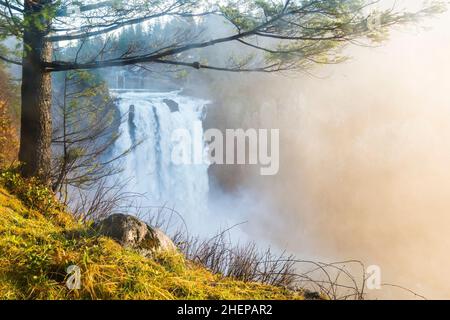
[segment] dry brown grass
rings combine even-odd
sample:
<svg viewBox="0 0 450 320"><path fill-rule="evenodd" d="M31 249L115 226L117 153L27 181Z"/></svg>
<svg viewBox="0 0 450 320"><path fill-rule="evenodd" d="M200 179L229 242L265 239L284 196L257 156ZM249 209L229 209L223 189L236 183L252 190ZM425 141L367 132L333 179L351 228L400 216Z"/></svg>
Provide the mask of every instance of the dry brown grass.
<svg viewBox="0 0 450 320"><path fill-rule="evenodd" d="M19 135L18 114L15 110L17 100L16 87L11 83L7 74L0 65L0 168L4 168L12 165L17 160L19 144Z"/></svg>

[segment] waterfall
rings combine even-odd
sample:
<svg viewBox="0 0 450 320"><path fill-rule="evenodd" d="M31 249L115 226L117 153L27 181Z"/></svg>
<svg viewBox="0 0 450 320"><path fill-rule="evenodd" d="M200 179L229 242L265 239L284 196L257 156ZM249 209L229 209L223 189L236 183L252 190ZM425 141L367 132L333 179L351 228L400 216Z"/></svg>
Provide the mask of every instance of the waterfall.
<svg viewBox="0 0 450 320"><path fill-rule="evenodd" d="M150 207L159 207L164 206L169 209L173 209L182 215L189 227L194 227L208 211L207 207L209 186L208 179L208 164L177 164L173 162L171 156L176 144L188 142L173 141L172 134L176 129L184 129L189 131L193 139L201 140L191 142L204 144L203 137L202 120L207 101L182 95L178 92L157 92L114 90L114 94L118 99L118 105L123 121L120 126L120 136L115 144L113 153L119 155L137 143L137 146L123 158L121 178L130 180L126 187L127 191L145 195L144 205ZM185 148L192 149L191 143ZM197 135L200 127L201 134Z"/></svg>

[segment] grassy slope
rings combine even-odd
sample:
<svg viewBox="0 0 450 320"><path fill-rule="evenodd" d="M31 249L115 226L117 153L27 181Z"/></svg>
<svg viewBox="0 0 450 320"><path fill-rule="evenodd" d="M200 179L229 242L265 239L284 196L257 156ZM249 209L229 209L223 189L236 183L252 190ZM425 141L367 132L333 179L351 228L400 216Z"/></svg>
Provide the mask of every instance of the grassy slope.
<svg viewBox="0 0 450 320"><path fill-rule="evenodd" d="M93 235L87 227L76 222L66 213L60 211L44 214L26 207L22 202L0 187L0 299L301 299L302 295L292 293L282 289L254 283L245 283L213 275L202 267L195 266L185 261L181 255L161 256L153 260L145 258L129 250L124 249L111 239ZM64 284L66 277L65 269L72 264L78 265L82 272L82 285L80 290L69 291Z"/></svg>

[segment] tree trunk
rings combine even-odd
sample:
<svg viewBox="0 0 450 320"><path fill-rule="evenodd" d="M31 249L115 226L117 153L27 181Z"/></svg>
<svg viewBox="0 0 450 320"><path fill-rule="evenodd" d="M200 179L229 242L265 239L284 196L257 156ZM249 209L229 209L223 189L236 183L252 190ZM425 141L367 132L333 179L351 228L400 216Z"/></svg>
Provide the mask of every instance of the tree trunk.
<svg viewBox="0 0 450 320"><path fill-rule="evenodd" d="M51 145L51 136L52 132L51 119L51 74L45 71L43 65L43 61L50 61L52 53L52 47L50 43L44 41L45 31L31 23L31 25L25 29L23 38L24 50L22 73L21 100L22 98L21 123L21 130L19 159L22 164L22 174L26 177L34 176L47 185L50 181ZM40 10L36 5L37 1L32 4L28 1L25 1L25 17Z"/></svg>

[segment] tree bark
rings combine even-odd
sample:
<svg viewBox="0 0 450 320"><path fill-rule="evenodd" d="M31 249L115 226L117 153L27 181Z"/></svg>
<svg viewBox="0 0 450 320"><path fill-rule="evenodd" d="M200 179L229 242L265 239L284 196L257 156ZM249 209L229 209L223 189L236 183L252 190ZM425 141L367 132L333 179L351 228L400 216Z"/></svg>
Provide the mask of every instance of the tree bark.
<svg viewBox="0 0 450 320"><path fill-rule="evenodd" d="M46 42L44 38L47 32L33 23L29 27L25 28L23 37L24 47L23 65L22 67L21 104L22 108L21 113L21 130L19 160L22 164L22 174L26 177L36 177L42 182L46 184L50 184L51 144L51 136L52 132L51 117L51 74L44 69L44 61L51 61L52 49L51 43ZM25 18L34 14L40 10L39 1L25 1Z"/></svg>

